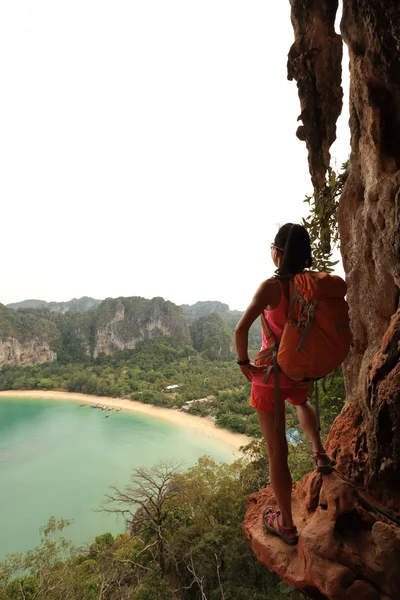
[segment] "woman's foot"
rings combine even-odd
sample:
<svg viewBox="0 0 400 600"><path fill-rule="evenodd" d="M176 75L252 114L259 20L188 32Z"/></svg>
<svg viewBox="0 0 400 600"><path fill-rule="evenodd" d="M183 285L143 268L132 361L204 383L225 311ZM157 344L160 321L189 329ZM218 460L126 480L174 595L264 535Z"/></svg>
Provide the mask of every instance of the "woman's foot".
<svg viewBox="0 0 400 600"><path fill-rule="evenodd" d="M265 529L270 533L279 537L286 543L290 545L295 545L298 541L298 534L297 529L295 526L288 528L283 527L280 522L280 511L275 509L271 506L266 506L263 511L263 521Z"/></svg>
<svg viewBox="0 0 400 600"><path fill-rule="evenodd" d="M333 468L336 464L336 460L332 459L324 452L316 452L314 455L315 470L320 473L325 474L330 474L333 470Z"/></svg>

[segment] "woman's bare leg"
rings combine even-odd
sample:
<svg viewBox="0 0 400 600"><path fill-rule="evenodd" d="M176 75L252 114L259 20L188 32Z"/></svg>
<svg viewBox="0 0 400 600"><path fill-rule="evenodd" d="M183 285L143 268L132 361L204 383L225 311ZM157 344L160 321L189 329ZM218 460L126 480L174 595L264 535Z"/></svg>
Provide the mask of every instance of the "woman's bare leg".
<svg viewBox="0 0 400 600"><path fill-rule="evenodd" d="M317 417L315 412L308 399L304 404L296 406L298 416L300 424L308 436L312 443L314 453L324 453L325 451L321 440L317 422ZM320 457L318 460L318 464L327 464L331 461L326 457Z"/></svg>
<svg viewBox="0 0 400 600"><path fill-rule="evenodd" d="M271 482L280 512L280 522L283 527L292 529L293 525L291 504L292 484L292 480L288 464L288 446L286 438L284 412L280 414L282 416L279 429L276 433L274 430L274 413L267 412L257 409L257 413L262 433L267 445L269 460L269 466Z"/></svg>

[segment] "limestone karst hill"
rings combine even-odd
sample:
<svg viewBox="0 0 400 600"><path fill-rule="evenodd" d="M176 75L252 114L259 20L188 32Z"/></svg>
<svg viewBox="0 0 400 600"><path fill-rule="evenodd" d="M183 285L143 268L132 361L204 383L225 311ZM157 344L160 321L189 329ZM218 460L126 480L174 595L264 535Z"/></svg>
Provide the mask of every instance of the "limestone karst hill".
<svg viewBox="0 0 400 600"><path fill-rule="evenodd" d="M138 297L105 299L96 309L83 312L68 311L65 315L43 308L34 308L15 311L0 304L0 367L6 364L31 365L55 360L58 354L64 353L66 360L71 352L70 358L79 361L89 357L95 358L101 353L108 355L124 350L133 349L138 341L164 336L173 338L184 343L190 343L189 330L182 310L176 305L161 298L146 299Z"/></svg>
<svg viewBox="0 0 400 600"><path fill-rule="evenodd" d="M85 361L89 358L96 359L100 354L111 355L117 352L134 349L138 342L159 337L167 337L180 344L192 344L197 351L212 358L231 358L234 329L242 313L234 310L229 310L229 306L217 301L198 302L192 306L186 305L178 306L161 298L148 299L137 297L107 298L103 302L85 297L78 300L59 303L29 300L14 304L15 309L0 304L0 368L5 365L32 365L59 360L63 363ZM260 324L255 322L251 332L250 345L258 348L261 333Z"/></svg>

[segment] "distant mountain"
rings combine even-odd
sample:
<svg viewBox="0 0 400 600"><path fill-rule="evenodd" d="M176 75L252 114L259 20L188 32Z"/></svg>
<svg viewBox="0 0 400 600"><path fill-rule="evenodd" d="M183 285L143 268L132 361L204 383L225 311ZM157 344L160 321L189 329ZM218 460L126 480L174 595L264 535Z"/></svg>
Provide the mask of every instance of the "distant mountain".
<svg viewBox="0 0 400 600"><path fill-rule="evenodd" d="M192 305L182 305L180 306L190 327L191 332L195 331L192 326L199 320L206 316L214 314L220 315L228 326L232 333L234 330L244 311L230 310L228 305L219 301L200 301ZM261 344L261 326L260 321L258 318L251 327L249 333L249 350L253 352L259 349ZM228 343L229 347L231 351L231 347Z"/></svg>
<svg viewBox="0 0 400 600"><path fill-rule="evenodd" d="M108 298L102 302L98 308L92 313L91 338L93 340L91 352L95 359L99 354L111 355L119 351L134 349L137 343L144 340L163 337L173 338L178 344L190 344L190 333L182 309L173 303L160 297L156 297L150 300L139 297L121 297L113 299Z"/></svg>
<svg viewBox="0 0 400 600"><path fill-rule="evenodd" d="M179 345L190 345L190 334L182 309L176 305L161 298L146 299L138 297L121 298L109 298L100 302L98 306L92 310L87 310L91 303L97 301L87 298L67 303L47 303L38 306L38 301L34 301L35 307L29 307L27 300L18 311L0 304L0 367L9 364L35 364L57 360L63 363L82 362L95 358L100 354L111 355L116 352L133 349L138 342L153 338L168 337ZM68 305L68 310L56 310L50 308L53 304ZM86 306L86 310L76 311L77 306Z"/></svg>
<svg viewBox="0 0 400 600"><path fill-rule="evenodd" d="M218 301L205 301L190 305L178 306L161 298L146 299L139 297L108 298L102 301L87 297L64 302L48 302L32 299L6 306L0 304L0 366L16 364L35 364L57 360L62 363L82 363L97 357L102 354L108 355L135 348L138 342L153 338L166 337L179 345L192 346L199 352L211 359L226 359L235 355L233 332L243 312L230 310L228 305ZM257 319L249 331L249 349L252 354L259 349L261 338L260 323Z"/></svg>
<svg viewBox="0 0 400 600"><path fill-rule="evenodd" d="M227 360L233 358L234 342L233 335L225 318L216 312L212 312L197 319L190 327L190 332L193 345L195 349L203 354L203 356L212 360L218 359Z"/></svg>
<svg viewBox="0 0 400 600"><path fill-rule="evenodd" d="M29 299L20 302L7 304L6 306L14 310L17 310L21 308L40 308L45 307L49 304L46 301L33 299Z"/></svg>
<svg viewBox="0 0 400 600"><path fill-rule="evenodd" d="M219 301L199 301L193 305L184 304L180 306L187 320L189 325L198 319L209 314L214 313L225 315L229 312L229 306Z"/></svg>
<svg viewBox="0 0 400 600"><path fill-rule="evenodd" d="M45 308L53 312L61 313L72 312L78 312L85 311L97 308L102 301L88 297L83 297L79 299L75 298L66 302L47 302L42 300L30 299L15 303L8 304L7 307L16 310L30 308Z"/></svg>

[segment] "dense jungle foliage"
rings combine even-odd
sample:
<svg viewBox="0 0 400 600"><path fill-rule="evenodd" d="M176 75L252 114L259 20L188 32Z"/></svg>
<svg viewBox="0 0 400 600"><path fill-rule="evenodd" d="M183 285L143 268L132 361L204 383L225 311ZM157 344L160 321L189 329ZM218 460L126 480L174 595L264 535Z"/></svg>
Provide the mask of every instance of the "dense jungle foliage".
<svg viewBox="0 0 400 600"><path fill-rule="evenodd" d="M160 463L149 469L140 468L133 470L130 481L123 489L112 487L103 504L103 510L121 515L125 521L125 531L115 537L109 533L100 534L89 547L75 548L64 535L69 521L52 519L41 530L42 538L38 547L25 553L9 555L0 565L0 600L254 600L280 600L304 597L297 591L293 591L275 575L258 562L243 535L241 527L249 493L269 483L268 463L263 444L254 442L245 449L244 456L230 465L216 463L207 457L201 458L194 467L182 472L180 463Z"/></svg>
<svg viewBox="0 0 400 600"><path fill-rule="evenodd" d="M217 464L208 457L201 458L195 466L184 472L182 464L159 464L150 469L135 469L125 489L113 488L102 509L121 514L121 534L115 537L108 533L100 534L88 548L75 548L67 539L68 521L51 518L42 531L42 542L38 547L23 554L11 555L0 564L0 600L301 600L301 593L287 586L257 561L241 531L248 495L269 483L268 459L255 412L249 405L250 385L238 369L232 353L232 332L240 316L213 312L192 318L190 325L191 343L186 343L182 337L160 337L139 342L134 349L107 356L101 353L95 360L87 355L85 344L75 333L88 326L83 313L53 314L47 322L56 324L61 339L57 362L28 367L6 366L0 372L0 389L64 390L102 396L124 397L177 410L188 401L208 397L210 403L194 402L188 412L217 420L217 425L254 438L243 451L243 457L230 464ZM286 417L290 467L295 481L312 469L312 447L299 427L295 408L288 404ZM326 393L320 388L321 426L324 438L344 402L343 378L341 374L329 384ZM260 343L260 331L252 333L251 354L256 352ZM48 309L36 309L36 318L42 319ZM23 319L32 315L32 308L18 313ZM89 340L92 334L89 327L85 330Z"/></svg>

